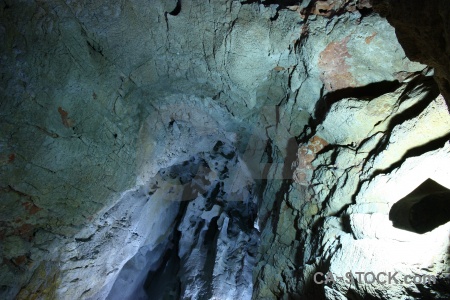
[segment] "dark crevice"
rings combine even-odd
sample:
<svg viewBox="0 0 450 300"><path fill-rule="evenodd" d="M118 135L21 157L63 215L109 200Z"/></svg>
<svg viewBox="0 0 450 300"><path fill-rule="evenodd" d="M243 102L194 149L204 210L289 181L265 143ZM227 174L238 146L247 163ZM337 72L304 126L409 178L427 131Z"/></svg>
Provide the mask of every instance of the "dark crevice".
<svg viewBox="0 0 450 300"><path fill-rule="evenodd" d="M164 14L166 25L166 29L168 32L169 28L169 24L167 14L168 16L168 12L165 12Z"/></svg>
<svg viewBox="0 0 450 300"><path fill-rule="evenodd" d="M427 152L439 149L443 147L450 139L450 133L424 144L420 145L408 150L398 161L392 164L388 167L384 169L380 170L376 170L372 173L374 177L380 174L388 174L397 168L401 166L406 159L412 157L419 156Z"/></svg>
<svg viewBox="0 0 450 300"><path fill-rule="evenodd" d="M217 242L220 230L217 222L219 216L212 218L210 222L204 238L204 245L208 248L207 252L207 256L205 260L205 265L202 273L204 285L208 285L204 288L205 291L204 299L211 299L213 295L213 277L215 264L215 260L217 252Z"/></svg>
<svg viewBox="0 0 450 300"><path fill-rule="evenodd" d="M156 299L154 297L159 297L157 299L163 299L164 295L173 293L175 290L175 294L179 294L180 288L180 280L178 276L174 276L170 274L177 274L178 270L180 266L180 260L177 254L176 249L172 249L168 248L161 259L161 263L157 269L149 272L145 281L143 287L147 294L149 298L148 299ZM167 281L168 277L172 279L168 283ZM178 244L178 240L174 241Z"/></svg>
<svg viewBox="0 0 450 300"><path fill-rule="evenodd" d="M336 184L332 186L324 200L320 203L322 207L321 208L322 211L325 211L328 203L332 200L335 193L338 188L337 184Z"/></svg>
<svg viewBox="0 0 450 300"><path fill-rule="evenodd" d="M276 21L278 19L279 15L279 6L276 10L276 12L274 16L270 18L270 21Z"/></svg>
<svg viewBox="0 0 450 300"><path fill-rule="evenodd" d="M299 1L297 0L268 0L266 1L262 1L262 4L266 6L277 4L281 8L285 8L288 6L298 5L299 3Z"/></svg>
<svg viewBox="0 0 450 300"><path fill-rule="evenodd" d="M404 155L401 160L404 161L406 158L411 157L418 156L424 153L441 148L445 145L446 142L449 142L450 138L450 133L447 133L447 134L441 137L435 139L427 143L413 148L408 150Z"/></svg>
<svg viewBox="0 0 450 300"><path fill-rule="evenodd" d="M342 214L342 213L343 212L339 213L341 220L342 228L344 232L349 233L351 234L352 232L351 226L350 215L346 214ZM345 211L349 206L351 204L346 204L348 205L344 205L344 206L341 210L341 211Z"/></svg>
<svg viewBox="0 0 450 300"><path fill-rule="evenodd" d="M370 151L365 162L362 167L364 167L366 163L370 161L370 159L385 150L389 143L390 138L392 132L395 127L411 119L415 118L426 109L429 104L439 95L439 90L435 82L432 78L424 78L423 82L424 86L422 87L427 94L419 101L401 113L395 116L390 120L386 130L386 134L377 144L372 151ZM383 172L382 170L381 170L372 174L371 179ZM407 98L408 94L406 91L400 98ZM394 170L391 167L390 170Z"/></svg>
<svg viewBox="0 0 450 300"><path fill-rule="evenodd" d="M248 0L250 1L245 1L241 2L241 5L246 5L256 3L260 4L262 2L259 0Z"/></svg>
<svg viewBox="0 0 450 300"><path fill-rule="evenodd" d="M209 200L213 203L217 204L218 202L216 200L218 195L221 190L221 186L220 182L217 182L214 188L210 191L209 195L207 195L208 200Z"/></svg>
<svg viewBox="0 0 450 300"><path fill-rule="evenodd" d="M262 173L261 179L257 186L259 186L259 188L256 192L257 200L258 198L257 206L259 209L262 205L264 193L266 189L268 181L268 174L270 170L273 163L273 153L272 142L269 138L267 141L264 153L266 160L265 166L264 167ZM264 227L269 216L270 212L267 213L269 214L263 215L259 214L260 216L260 222L259 222L262 227Z"/></svg>
<svg viewBox="0 0 450 300"><path fill-rule="evenodd" d="M97 43L94 41L95 42L86 41L89 48L93 51L99 54L103 57L104 57L103 50L101 46Z"/></svg>
<svg viewBox="0 0 450 300"><path fill-rule="evenodd" d="M94 235L94 233L88 237L84 238L75 238L75 241L82 242L89 242L92 238Z"/></svg>
<svg viewBox="0 0 450 300"><path fill-rule="evenodd" d="M361 15L361 19L370 15L373 14L373 10L374 9L370 8L363 7L358 9Z"/></svg>
<svg viewBox="0 0 450 300"><path fill-rule="evenodd" d="M316 104L315 111L315 124L321 124L324 120L332 105L337 102L343 99L350 98L357 98L363 101L369 101L385 94L393 92L398 89L402 85L397 81L381 81L364 86L360 87L351 87L342 89L325 94Z"/></svg>
<svg viewBox="0 0 450 300"><path fill-rule="evenodd" d="M408 99L408 94L413 90L418 87L421 87L422 82L423 84L424 82L426 86L433 86L435 83L433 78L426 75L429 71L429 67L428 67L423 70L419 72L413 73L417 75L411 80L411 81L407 83L406 87L403 92L399 98L400 101L399 104Z"/></svg>
<svg viewBox="0 0 450 300"><path fill-rule="evenodd" d="M169 15L176 16L181 12L181 0L178 0L175 8L170 12L168 12Z"/></svg>
<svg viewBox="0 0 450 300"><path fill-rule="evenodd" d="M297 0L268 0L264 1L258 0L249 0L245 1L241 2L240 1L241 5L246 5L255 3L262 4L267 7L267 6L274 5L279 5L278 9L284 9L288 6L298 5L299 1Z"/></svg>
<svg viewBox="0 0 450 300"><path fill-rule="evenodd" d="M322 154L326 153L330 151L333 151L330 156L330 161L333 165L339 153L339 148L343 147L347 147L345 146L333 144L329 144L325 146L320 150L316 153L316 157Z"/></svg>
<svg viewBox="0 0 450 300"><path fill-rule="evenodd" d="M182 221L187 209L189 202L185 201L180 203L180 206L176 220L177 220L169 243L171 246L165 252L157 269L149 272L145 280L143 287L150 299L161 299L165 296L169 295L174 299L179 298L181 287L181 281L179 276L180 266L180 259L178 255L179 251L179 242L181 237L181 233L178 228ZM174 277L173 274L177 274Z"/></svg>
<svg viewBox="0 0 450 300"><path fill-rule="evenodd" d="M282 174L282 181L281 186L278 191L275 195L275 200L271 212L273 217L272 220L272 229L274 238L277 234L277 226L279 219L281 215L281 210L282 202L284 201L288 202L289 195L289 191L291 187L293 181L292 176L293 174L292 163L296 160L298 145L295 138L289 138L286 149L286 157L284 160Z"/></svg>
<svg viewBox="0 0 450 300"><path fill-rule="evenodd" d="M360 153L361 148L363 148L366 143L368 143L373 138L377 135L384 132L380 131L377 131L367 137L361 140L359 144L357 144L357 146L355 150L357 154ZM377 126L381 121L374 125Z"/></svg>

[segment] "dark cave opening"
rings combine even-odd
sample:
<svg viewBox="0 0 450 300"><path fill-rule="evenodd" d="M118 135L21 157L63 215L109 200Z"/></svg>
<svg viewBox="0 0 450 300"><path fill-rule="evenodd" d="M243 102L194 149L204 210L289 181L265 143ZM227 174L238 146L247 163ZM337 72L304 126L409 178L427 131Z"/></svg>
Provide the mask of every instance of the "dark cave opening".
<svg viewBox="0 0 450 300"><path fill-rule="evenodd" d="M394 227L422 234L430 231L450 221L450 190L444 187L431 179L427 179L409 194L394 204L389 213L389 218L393 223Z"/></svg>

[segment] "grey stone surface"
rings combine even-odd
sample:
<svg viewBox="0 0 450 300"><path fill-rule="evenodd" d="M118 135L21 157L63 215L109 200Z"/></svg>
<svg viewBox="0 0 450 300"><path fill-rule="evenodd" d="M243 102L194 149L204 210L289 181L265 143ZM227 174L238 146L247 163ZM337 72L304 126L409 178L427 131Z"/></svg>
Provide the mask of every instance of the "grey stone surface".
<svg viewBox="0 0 450 300"><path fill-rule="evenodd" d="M449 54L447 50L450 43L450 25L447 19L450 12L450 7L445 0L428 1L426 2L415 0L388 1L382 0L371 0L374 9L387 19L391 25L396 28L396 36L410 59L416 61L429 65L435 69L435 79L439 86L442 93L448 104L450 103L450 76L449 72L450 60Z"/></svg>
<svg viewBox="0 0 450 300"><path fill-rule="evenodd" d="M66 255L65 244L70 244L83 228L102 218L105 208L119 205L122 192L146 184L160 169L185 160L199 152L208 151L218 139L233 142L244 151L247 147L247 139L265 140L264 131L254 129L252 122L260 114L249 109L256 106L256 91L277 64L287 64L289 53L286 32L295 33L294 14L281 13L279 22L269 22L275 11L274 7L241 4L234 1L206 5L201 1L185 2L178 16L170 15L175 1L130 1L52 1L46 2L2 1L2 73L1 132L2 246L3 262L1 276L2 293L15 294L21 290L19 297L28 297L39 290L35 287L28 289L26 283L35 280L33 274L44 260L59 266L60 255ZM94 283L100 289L110 269L103 273L84 277L77 285L81 287L86 280L85 291ZM64 280L57 290L48 289L62 297L81 296L72 284L73 294L67 293ZM123 255L117 255L117 262L133 254L135 249ZM268 106L264 97L258 107ZM117 272L124 260L113 267ZM253 47L264 41L264 48ZM123 247L118 243L110 252ZM270 60L260 63L268 55ZM95 288L87 293L94 294Z"/></svg>
<svg viewBox="0 0 450 300"><path fill-rule="evenodd" d="M387 218L391 205L429 177L448 187L450 121L448 117L442 60L417 59L436 68L436 72L407 58L412 48L401 48L395 31L384 18L372 13L369 1L291 1L173 1L6 0L0 1L0 240L0 298L91 299L149 297L148 291L171 297L233 299L317 299L430 297L448 299L448 223L422 236L394 229ZM398 271L402 274L439 275L438 285L317 285L311 280L315 272L347 272L349 264L366 271ZM430 39L431 48L442 54L444 46ZM221 195L210 196L219 182ZM432 76L438 79L441 96ZM253 220L256 205L258 221Z"/></svg>

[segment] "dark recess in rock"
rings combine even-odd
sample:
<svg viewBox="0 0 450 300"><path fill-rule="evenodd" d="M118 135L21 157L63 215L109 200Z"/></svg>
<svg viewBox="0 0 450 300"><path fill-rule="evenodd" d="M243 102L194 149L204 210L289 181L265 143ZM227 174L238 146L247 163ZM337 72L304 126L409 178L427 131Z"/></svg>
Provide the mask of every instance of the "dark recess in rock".
<svg viewBox="0 0 450 300"><path fill-rule="evenodd" d="M449 107L450 101L450 24L447 19L450 14L450 6L448 0L434 0L430 1L414 0L399 0L395 1L379 0L371 0L374 10L387 19L391 25L395 28L397 37L405 52L409 59L429 65L435 69L435 78L443 95L446 100Z"/></svg>
<svg viewBox="0 0 450 300"><path fill-rule="evenodd" d="M431 231L437 227L450 221L450 190L442 186L431 179L428 179L420 185L409 194L394 204L389 213L389 218L395 227L421 234Z"/></svg>
<svg viewBox="0 0 450 300"><path fill-rule="evenodd" d="M381 174L386 174L391 172L397 168L399 168L404 161L408 158L418 156L423 153L434 150L442 148L445 144L449 142L450 138L450 133L446 135L428 142L422 145L409 149L398 161L387 168L382 170L375 170L374 173L375 176Z"/></svg>
<svg viewBox="0 0 450 300"><path fill-rule="evenodd" d="M182 202L178 215L178 220L171 238L171 246L166 250L160 263L157 269L149 271L145 280L143 287L149 298L147 299L162 299L166 298L173 299L178 299L180 295L181 283L179 276L180 262L180 258L178 257L179 243L178 245L182 233L176 229L181 221L182 217L186 210L188 202Z"/></svg>
<svg viewBox="0 0 450 300"><path fill-rule="evenodd" d="M264 1L258 0L250 0L246 1L242 1L241 4L243 5L247 4L251 4L255 3L262 4L266 6L274 5L275 4L280 6L280 8L285 8L288 6L296 5L300 2L299 1L293 0L268 0Z"/></svg>
<svg viewBox="0 0 450 300"><path fill-rule="evenodd" d="M333 104L345 98L356 98L364 100L369 101L382 95L388 93L395 91L401 84L397 81L381 81L364 86L360 87L356 87L346 88L327 93L316 103L315 111L315 115L316 123L318 124L322 123L326 116L329 110Z"/></svg>
<svg viewBox="0 0 450 300"><path fill-rule="evenodd" d="M177 16L181 11L181 1L183 0L178 0L175 8L170 12L168 13L173 16Z"/></svg>

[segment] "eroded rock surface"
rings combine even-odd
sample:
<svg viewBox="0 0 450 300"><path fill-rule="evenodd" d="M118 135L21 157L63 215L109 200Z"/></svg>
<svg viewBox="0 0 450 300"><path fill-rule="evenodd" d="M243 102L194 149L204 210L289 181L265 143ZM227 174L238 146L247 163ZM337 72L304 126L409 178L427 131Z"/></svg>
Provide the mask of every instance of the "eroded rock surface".
<svg viewBox="0 0 450 300"><path fill-rule="evenodd" d="M407 4L379 1L205 1L83 1L4 1L0 2L0 62L2 73L0 92L0 206L0 297L6 299L52 298L57 299L191 298L196 299L376 299L449 298L448 223L420 236L394 228L388 217L391 206L429 177L448 188L450 119L448 115L445 58L447 31L442 23L443 41L434 32L426 46L422 43L436 20L416 21L417 37L401 33L417 14L428 13L428 8L441 4L441 15L448 11L441 0L425 5L424 13L412 10L399 17L397 10ZM401 275L437 275L437 283L417 284L401 281L398 285L364 284L355 277L352 285L341 282L324 285L313 282L315 272L342 274L350 271L397 272ZM372 12L372 5L381 12L382 16Z"/></svg>
<svg viewBox="0 0 450 300"><path fill-rule="evenodd" d="M296 64L290 44L297 34L296 13L280 12L275 23L270 20L278 14L275 6L243 5L235 1L217 2L206 5L203 1L185 2L180 10L176 1L49 1L45 2L1 1L1 64L2 68L1 137L1 254L1 293L3 298L44 296L52 298L103 297L124 264L142 247L152 249L159 238L164 239L176 222L170 219L177 216L176 196L160 194L147 204L145 193L159 171L203 153L211 152L218 140L234 147L250 169L251 177L260 178L260 160L265 148L266 127L274 127L276 105L285 94L288 73L273 70L280 65L287 66ZM156 221L153 231L139 227ZM226 193L231 194L236 185L226 184ZM304 117L294 128L307 122L308 114L299 114ZM248 290L248 276L244 276L242 288ZM292 135L284 128L282 142ZM233 173L230 180L241 180ZM146 220L155 214L154 221ZM42 272L50 274L43 279ZM271 84L279 81L279 87ZM123 219L125 223L115 224Z"/></svg>
<svg viewBox="0 0 450 300"><path fill-rule="evenodd" d="M260 209L263 230L261 234L260 256L254 273L255 281L254 299L412 299L418 297L449 298L448 247L449 224L443 225L431 232L421 235L393 228L389 216L390 207L429 177L448 187L448 155L450 131L448 108L433 78L433 71L411 62L403 55L392 28L376 15L368 15L361 19L346 13L339 15L309 18L304 26L308 31L303 36L298 52L309 69L304 84L319 79L323 82L322 90L307 95L322 95L315 101L308 99L307 103L315 104L314 119L297 138L298 146L292 165L270 169L268 178L284 178L278 182L268 182ZM378 283L365 284L354 272L398 272L399 283L389 286ZM318 272L325 274L329 272L344 277L350 271L352 282L338 281L326 285L314 283L314 275ZM437 278L436 282L414 284L405 280L406 276L425 278L431 275ZM272 161L283 160L272 149ZM292 174L292 179L282 174Z"/></svg>
<svg viewBox="0 0 450 300"><path fill-rule="evenodd" d="M375 10L385 17L395 28L397 37L409 58L409 59L426 64L435 68L435 78L448 104L450 103L450 55L448 49L450 45L450 25L448 21L448 17L450 13L450 7L446 0L429 1L425 2L416 0L387 1L381 0L372 0L373 5Z"/></svg>
<svg viewBox="0 0 450 300"><path fill-rule="evenodd" d="M146 233L141 236L155 236L156 232L158 239L141 242L139 251L124 265L114 282L113 286L104 289L108 299L183 299L187 298L198 299L225 298L251 299L252 291L252 272L256 255L259 235L254 226L256 220L257 210L256 186L246 166L239 158L234 148L219 141L208 154L200 155L182 163L160 171L156 177L151 180L147 196L147 205L152 205L153 201L161 202L161 198L172 199L170 208L176 206L179 217L172 217L166 212L157 212L159 218L164 218L164 223L150 215L144 219L151 223L142 226L153 233ZM159 224L171 224L171 228L152 225ZM105 295L98 294L94 297L104 298Z"/></svg>

